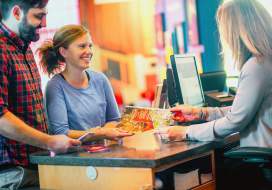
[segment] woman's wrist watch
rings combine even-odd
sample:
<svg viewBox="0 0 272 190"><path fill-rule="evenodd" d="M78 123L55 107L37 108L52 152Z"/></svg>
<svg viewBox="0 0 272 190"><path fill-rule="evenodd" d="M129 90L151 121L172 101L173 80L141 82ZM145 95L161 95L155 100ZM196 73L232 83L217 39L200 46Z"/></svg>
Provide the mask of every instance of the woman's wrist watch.
<svg viewBox="0 0 272 190"><path fill-rule="evenodd" d="M188 127L185 133L185 140L191 140L189 138L188 129Z"/></svg>

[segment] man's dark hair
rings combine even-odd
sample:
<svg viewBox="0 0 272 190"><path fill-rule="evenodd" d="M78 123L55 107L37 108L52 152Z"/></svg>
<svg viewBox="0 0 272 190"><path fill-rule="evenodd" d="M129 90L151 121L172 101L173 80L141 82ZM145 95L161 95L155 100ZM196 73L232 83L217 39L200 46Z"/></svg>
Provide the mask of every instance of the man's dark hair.
<svg viewBox="0 0 272 190"><path fill-rule="evenodd" d="M49 0L1 0L0 3L0 8L1 20L6 20L8 17L12 7L15 5L17 5L25 12L23 13L27 13L30 8L41 8L45 7L48 1Z"/></svg>

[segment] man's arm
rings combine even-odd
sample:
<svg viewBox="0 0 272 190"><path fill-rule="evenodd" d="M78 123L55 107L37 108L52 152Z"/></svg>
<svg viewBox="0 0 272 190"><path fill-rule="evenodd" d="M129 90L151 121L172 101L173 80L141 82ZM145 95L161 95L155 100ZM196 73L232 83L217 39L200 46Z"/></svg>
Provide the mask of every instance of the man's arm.
<svg viewBox="0 0 272 190"><path fill-rule="evenodd" d="M69 147L75 146L80 144L81 143L77 140L71 139L64 135L57 135L51 136L47 134L41 132L29 126L13 114L11 112L7 111L1 118L0 116L0 134L10 139L11 139L38 147L49 150L59 153L64 152L66 152Z"/></svg>

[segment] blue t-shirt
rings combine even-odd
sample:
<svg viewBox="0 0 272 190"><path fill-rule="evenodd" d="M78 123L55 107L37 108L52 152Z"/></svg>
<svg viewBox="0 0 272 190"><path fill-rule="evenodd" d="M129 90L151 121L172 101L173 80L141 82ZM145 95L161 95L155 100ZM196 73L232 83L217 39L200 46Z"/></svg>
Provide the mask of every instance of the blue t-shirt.
<svg viewBox="0 0 272 190"><path fill-rule="evenodd" d="M90 78L88 87L80 89L79 88L75 88L65 81L65 80L62 76L58 74L53 77L48 83L46 87L46 105L47 113L49 124L49 132L52 134L67 134L69 129L74 130L87 130L90 128L103 125L107 122L113 121L117 121L120 119L120 115L116 101L114 96L113 91L108 80L103 73L95 72L87 69L87 72Z"/></svg>

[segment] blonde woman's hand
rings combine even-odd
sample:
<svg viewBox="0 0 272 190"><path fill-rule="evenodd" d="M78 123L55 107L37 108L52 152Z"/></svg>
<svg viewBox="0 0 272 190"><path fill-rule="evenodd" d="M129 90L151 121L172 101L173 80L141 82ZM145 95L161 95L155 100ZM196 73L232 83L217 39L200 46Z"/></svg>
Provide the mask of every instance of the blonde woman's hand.
<svg viewBox="0 0 272 190"><path fill-rule="evenodd" d="M180 122L188 122L197 120L201 120L203 118L201 118L203 114L202 112L202 108L199 108L188 105L181 105L174 107L169 110L173 113L173 119Z"/></svg>
<svg viewBox="0 0 272 190"><path fill-rule="evenodd" d="M171 141L177 141L186 139L186 132L187 128L183 126L173 126L169 128L167 132L168 134L168 139Z"/></svg>

